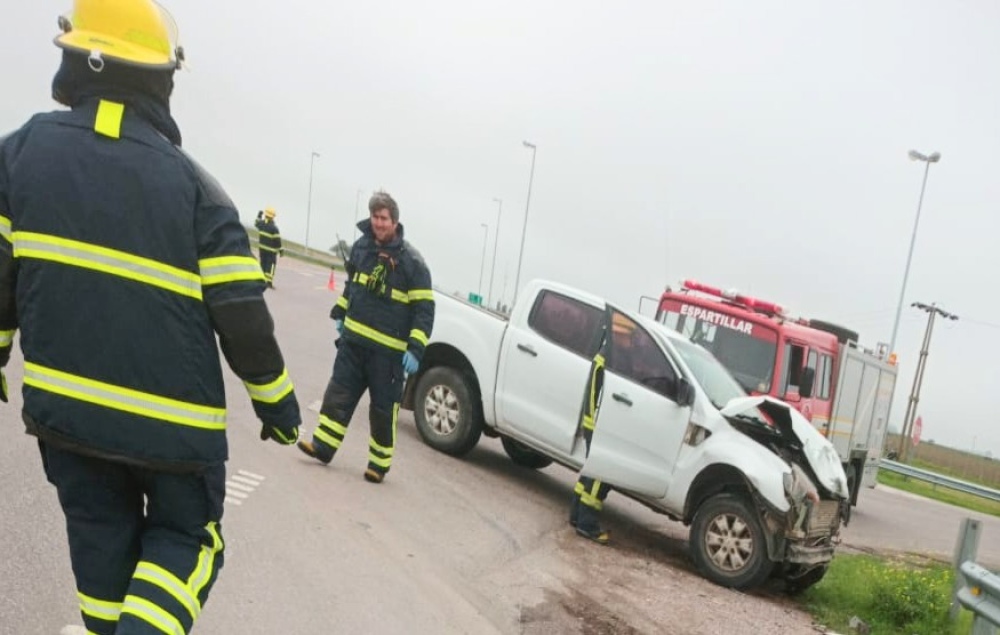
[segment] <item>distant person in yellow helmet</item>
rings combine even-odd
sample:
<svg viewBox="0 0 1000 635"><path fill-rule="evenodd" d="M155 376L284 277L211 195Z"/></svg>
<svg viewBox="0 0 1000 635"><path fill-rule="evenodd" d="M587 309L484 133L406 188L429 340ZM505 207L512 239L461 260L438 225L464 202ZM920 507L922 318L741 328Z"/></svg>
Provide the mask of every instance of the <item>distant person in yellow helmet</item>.
<svg viewBox="0 0 1000 635"><path fill-rule="evenodd" d="M274 288L273 282L276 271L277 256L284 254L279 230L274 220L277 212L270 206L264 210L260 211L255 222L255 226L258 231L259 239L259 254L261 268L268 286Z"/></svg>
<svg viewBox="0 0 1000 635"><path fill-rule="evenodd" d="M233 203L215 180L181 150L181 135L168 107L175 71L183 60L172 18L152 0L75 0L72 12L60 18L62 62L53 82L53 97L70 110L39 114L0 142L0 369L9 362L17 330L24 360L22 417L28 433L37 437L45 474L56 489L64 517L83 625L63 630L97 635L190 633L223 564L222 520L227 455L226 396L219 351L245 386L261 426L261 439L288 445L297 441L300 411L263 296L266 283ZM4 632L29 632L29 625L4 622Z"/></svg>

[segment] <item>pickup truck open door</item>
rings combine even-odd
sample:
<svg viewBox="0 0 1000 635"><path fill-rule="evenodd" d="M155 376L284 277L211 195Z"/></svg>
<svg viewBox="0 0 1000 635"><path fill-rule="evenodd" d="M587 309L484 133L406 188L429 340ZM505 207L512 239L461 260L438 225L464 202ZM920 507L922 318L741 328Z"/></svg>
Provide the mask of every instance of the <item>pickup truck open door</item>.
<svg viewBox="0 0 1000 635"><path fill-rule="evenodd" d="M663 498L670 485L675 464L691 414L691 405L680 405L677 400L680 373L654 337L634 320L610 306L608 316L610 322L604 348L606 363L602 394L589 454L580 473L606 482L618 488L654 499Z"/></svg>

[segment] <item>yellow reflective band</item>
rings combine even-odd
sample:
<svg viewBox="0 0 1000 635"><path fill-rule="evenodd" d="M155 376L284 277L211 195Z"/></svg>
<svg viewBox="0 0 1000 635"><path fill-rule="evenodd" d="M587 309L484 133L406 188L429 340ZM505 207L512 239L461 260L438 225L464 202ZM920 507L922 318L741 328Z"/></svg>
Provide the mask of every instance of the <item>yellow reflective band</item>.
<svg viewBox="0 0 1000 635"><path fill-rule="evenodd" d="M327 433L321 428L316 428L313 433L316 438L319 439L334 449L339 449L342 443L342 439L339 439Z"/></svg>
<svg viewBox="0 0 1000 635"><path fill-rule="evenodd" d="M8 330L6 331L0 331L0 349L12 345L15 332L15 330Z"/></svg>
<svg viewBox="0 0 1000 635"><path fill-rule="evenodd" d="M434 301L433 291L429 289L413 289L408 292L409 301Z"/></svg>
<svg viewBox="0 0 1000 635"><path fill-rule="evenodd" d="M260 243L259 248L260 250L269 252L274 253L278 253L279 249L261 244Z"/></svg>
<svg viewBox="0 0 1000 635"><path fill-rule="evenodd" d="M407 347L407 343L380 332L368 326L351 319L347 318L344 323L345 328L361 336L376 342L394 350L402 351L406 351Z"/></svg>
<svg viewBox="0 0 1000 635"><path fill-rule="evenodd" d="M202 300L200 277L193 273L150 259L137 256L124 252L73 240L43 234L24 232L13 232L14 258L34 258L92 270L144 283L197 299Z"/></svg>
<svg viewBox="0 0 1000 635"><path fill-rule="evenodd" d="M345 436L347 432L347 428L343 425L321 414L319 419L320 425L341 436Z"/></svg>
<svg viewBox="0 0 1000 635"><path fill-rule="evenodd" d="M409 303L409 298L407 294L403 292L393 289L391 292L391 296L392 300L407 304Z"/></svg>
<svg viewBox="0 0 1000 635"><path fill-rule="evenodd" d="M281 234L273 233L268 233L261 231L257 232L261 237L274 238L279 238Z"/></svg>
<svg viewBox="0 0 1000 635"><path fill-rule="evenodd" d="M597 511L601 511L603 508L603 503L598 499L592 495L585 492L580 495L580 499L581 503Z"/></svg>
<svg viewBox="0 0 1000 635"><path fill-rule="evenodd" d="M427 347L429 340L428 335L423 331L419 329L413 329L410 333L409 337Z"/></svg>
<svg viewBox="0 0 1000 635"><path fill-rule="evenodd" d="M369 452L368 459L369 462L380 467L387 469L391 467L391 457L385 458L371 452Z"/></svg>
<svg viewBox="0 0 1000 635"><path fill-rule="evenodd" d="M358 273L353 276L353 281L361 284L365 284L368 282L369 278L368 274Z"/></svg>
<svg viewBox="0 0 1000 635"><path fill-rule="evenodd" d="M270 404L276 403L293 391L293 386L286 368L279 377L270 383L259 385L248 382L244 383L252 400Z"/></svg>
<svg viewBox="0 0 1000 635"><path fill-rule="evenodd" d="M8 242L12 242L12 225L11 220L7 217L0 215L0 238L4 239Z"/></svg>
<svg viewBox="0 0 1000 635"><path fill-rule="evenodd" d="M337 306L345 310L349 308L350 301L347 297L342 295L338 300Z"/></svg>
<svg viewBox="0 0 1000 635"><path fill-rule="evenodd" d="M595 365L598 368L603 368L605 365L605 359L603 355L597 354L594 359Z"/></svg>
<svg viewBox="0 0 1000 635"><path fill-rule="evenodd" d="M574 488L574 492L579 495L585 493L586 491L585 485L581 482L578 481L575 486Z"/></svg>
<svg viewBox="0 0 1000 635"><path fill-rule="evenodd" d="M201 611L201 606L189 587L169 571L153 563L145 561L140 561L136 568L133 579L145 581L157 587L170 595L187 610L193 620L196 620Z"/></svg>
<svg viewBox="0 0 1000 635"><path fill-rule="evenodd" d="M196 598L198 597L211 578L214 568L215 555L224 549L224 544L216 529L216 521L207 524L205 528L212 538L212 544L202 546L195 569L186 583Z"/></svg>
<svg viewBox="0 0 1000 635"><path fill-rule="evenodd" d="M590 494L595 498L598 496L601 486L601 482L602 481L595 479L592 486Z"/></svg>
<svg viewBox="0 0 1000 635"><path fill-rule="evenodd" d="M259 263L255 258L244 256L224 256L199 260L199 266L202 286L207 286L238 281L261 281L265 279Z"/></svg>
<svg viewBox="0 0 1000 635"><path fill-rule="evenodd" d="M81 612L85 615L92 618L107 621L114 622L118 620L123 606L122 602L113 602L96 599L78 591L77 594L80 601Z"/></svg>
<svg viewBox="0 0 1000 635"><path fill-rule="evenodd" d="M48 368L31 362L24 362L24 383L35 388L81 401L151 418L202 429L223 431L226 427L226 409L206 406L176 400L78 376Z"/></svg>
<svg viewBox="0 0 1000 635"><path fill-rule="evenodd" d="M132 595L127 595L122 609L122 613L134 616L152 626L166 635L185 635L185 630L179 621L165 610L146 599Z"/></svg>
<svg viewBox="0 0 1000 635"><path fill-rule="evenodd" d="M394 454L394 447L389 447L383 446L377 443L374 438L370 438L370 450L376 451L385 456L392 457Z"/></svg>
<svg viewBox="0 0 1000 635"><path fill-rule="evenodd" d="M592 416L585 414L583 417L583 422L582 424L585 429L590 430L595 430L595 426L594 419Z"/></svg>
<svg viewBox="0 0 1000 635"><path fill-rule="evenodd" d="M94 130L98 133L108 137L116 139L120 138L120 131L124 110L124 104L115 102L107 101L102 99L99 103L94 126Z"/></svg>

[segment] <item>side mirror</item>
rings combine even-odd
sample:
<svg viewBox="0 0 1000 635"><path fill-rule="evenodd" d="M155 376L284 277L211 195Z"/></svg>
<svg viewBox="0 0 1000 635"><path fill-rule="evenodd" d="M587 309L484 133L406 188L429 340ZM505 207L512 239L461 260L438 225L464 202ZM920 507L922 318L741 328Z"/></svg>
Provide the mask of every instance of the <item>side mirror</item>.
<svg viewBox="0 0 1000 635"><path fill-rule="evenodd" d="M677 380L677 402L680 407L689 407L694 403L695 395L695 388L684 378L682 377Z"/></svg>
<svg viewBox="0 0 1000 635"><path fill-rule="evenodd" d="M802 398L810 398L813 392L815 381L815 369L806 366L802 371L799 388L799 393Z"/></svg>

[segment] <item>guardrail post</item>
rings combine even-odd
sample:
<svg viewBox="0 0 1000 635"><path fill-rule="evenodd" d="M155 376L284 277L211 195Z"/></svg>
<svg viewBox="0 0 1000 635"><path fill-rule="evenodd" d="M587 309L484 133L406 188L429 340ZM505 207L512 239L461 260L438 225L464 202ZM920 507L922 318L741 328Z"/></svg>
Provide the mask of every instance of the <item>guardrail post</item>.
<svg viewBox="0 0 1000 635"><path fill-rule="evenodd" d="M963 576L960 568L964 562L974 562L977 554L981 530L981 521L971 518L964 518L961 524L955 551L954 562L955 579L949 612L950 620L955 621L959 615L960 605L958 598L958 593L964 587Z"/></svg>

